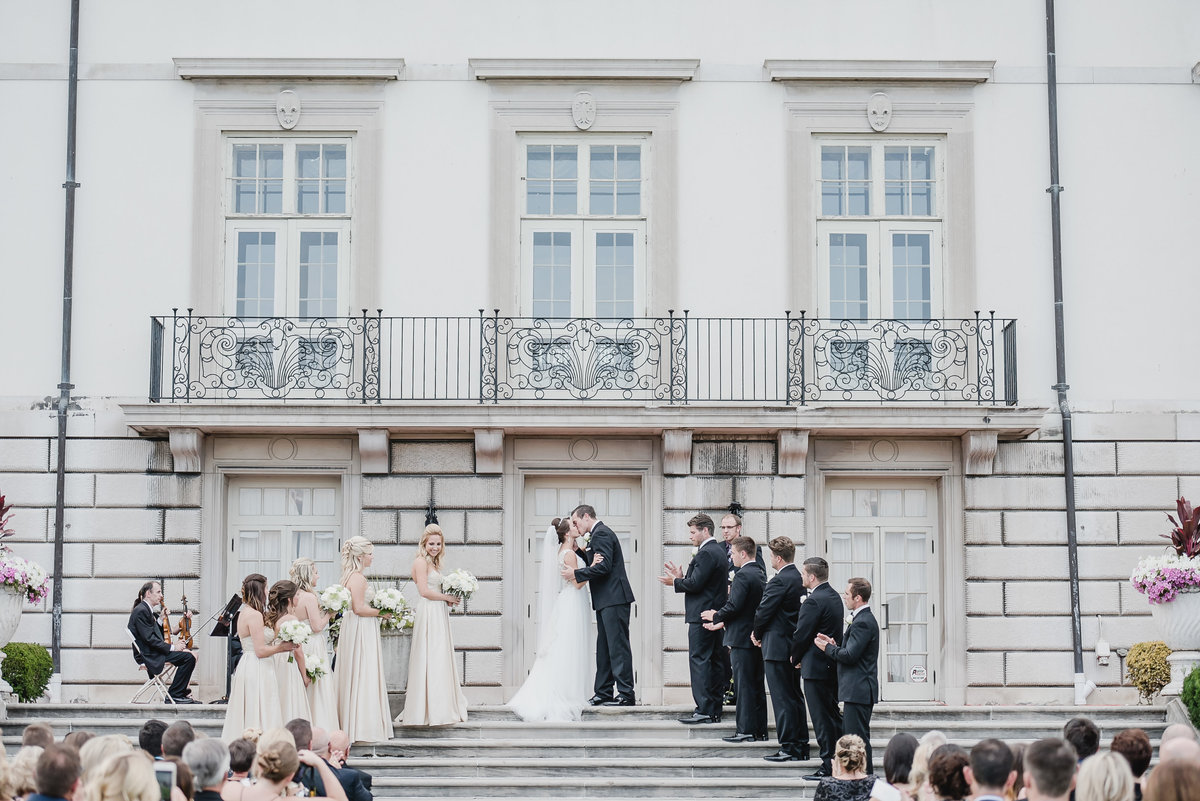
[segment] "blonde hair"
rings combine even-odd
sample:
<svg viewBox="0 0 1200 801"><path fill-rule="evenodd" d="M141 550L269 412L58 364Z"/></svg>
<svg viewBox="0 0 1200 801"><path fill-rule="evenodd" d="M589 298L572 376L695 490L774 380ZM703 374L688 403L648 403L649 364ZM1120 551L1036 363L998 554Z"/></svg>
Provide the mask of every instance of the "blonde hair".
<svg viewBox="0 0 1200 801"><path fill-rule="evenodd" d="M423 558L428 562L436 569L440 569L445 551L445 537L441 528L436 523L430 523L425 529L419 542L417 553L418 557ZM442 547L436 557L431 557L426 550L426 546L429 538L434 535L439 536L442 541Z"/></svg>
<svg viewBox="0 0 1200 801"><path fill-rule="evenodd" d="M299 761L293 736L286 730L275 730L265 735L266 744L260 741L255 762L255 775L270 782L279 782L290 779L299 768ZM287 735L286 739L273 737L276 731L282 731Z"/></svg>
<svg viewBox="0 0 1200 801"><path fill-rule="evenodd" d="M864 770L866 765L866 750L864 741L857 735L849 734L841 737L836 743L833 757L841 766L846 773L853 773Z"/></svg>
<svg viewBox="0 0 1200 801"><path fill-rule="evenodd" d="M295 560L292 564L289 570L289 577L297 586L300 591L313 591L315 582L314 575L317 571L315 561L308 557L302 557Z"/></svg>
<svg viewBox="0 0 1200 801"><path fill-rule="evenodd" d="M88 801L158 801L160 793L153 769L153 761L147 753L141 750L110 757L89 773L83 796Z"/></svg>
<svg viewBox="0 0 1200 801"><path fill-rule="evenodd" d="M124 735L112 734L94 737L83 745L80 750L80 758L83 775L88 776L110 757L128 753L135 750L131 741Z"/></svg>
<svg viewBox="0 0 1200 801"><path fill-rule="evenodd" d="M374 546L370 541L361 536L356 536L347 540L343 545L341 551L341 561L343 570L340 583L345 584L350 575L356 572L362 572L363 568L362 561L364 556L373 552Z"/></svg>
<svg viewBox="0 0 1200 801"><path fill-rule="evenodd" d="M909 774L910 785L914 790L918 790L928 781L929 775L928 765L929 759L934 750L948 742L944 734L939 730L931 730L919 739L919 744L914 754L912 765Z"/></svg>
<svg viewBox="0 0 1200 801"><path fill-rule="evenodd" d="M17 751L12 761L9 773L10 788L13 797L25 795L36 792L36 764L43 751L42 746L23 746Z"/></svg>
<svg viewBox="0 0 1200 801"><path fill-rule="evenodd" d="M7 799L12 799L14 796L11 785L10 778L10 768L7 756L3 753L4 749L0 746L0 798Z"/></svg>
<svg viewBox="0 0 1200 801"><path fill-rule="evenodd" d="M1093 755L1083 760L1078 770L1076 782L1076 798L1092 801L1125 801L1134 797L1134 779L1128 760L1121 754L1108 751Z"/></svg>

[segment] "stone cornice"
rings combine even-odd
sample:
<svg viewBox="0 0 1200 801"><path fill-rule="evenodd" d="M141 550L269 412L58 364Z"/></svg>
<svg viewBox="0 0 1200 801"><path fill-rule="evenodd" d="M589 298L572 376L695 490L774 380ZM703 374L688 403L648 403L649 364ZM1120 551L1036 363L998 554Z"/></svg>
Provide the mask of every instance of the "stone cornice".
<svg viewBox="0 0 1200 801"><path fill-rule="evenodd" d="M688 81L694 78L699 66L699 59L539 59L527 58L507 59L469 58L470 75L479 80L653 80Z"/></svg>
<svg viewBox="0 0 1200 801"><path fill-rule="evenodd" d="M992 78L996 61L913 61L891 60L765 60L763 70L770 81L866 81L883 83L910 82L959 83L975 84L986 82Z"/></svg>
<svg viewBox="0 0 1200 801"><path fill-rule="evenodd" d="M471 434L477 429L498 429L508 434L529 435L581 433L660 435L664 430L686 428L700 434L723 433L775 436L780 429L808 429L814 436L879 435L960 436L969 431L990 431L1003 440L1024 437L1041 427L1047 407L987 407L853 406L825 407L705 405L682 406L592 403L569 405L560 404L484 405L479 404L338 406L329 404L121 404L127 425L142 434L161 435L172 428L191 428L207 434L275 432L345 434L364 429L386 429L394 434Z"/></svg>
<svg viewBox="0 0 1200 801"><path fill-rule="evenodd" d="M405 63L402 59L338 58L173 58L176 76L184 80L207 79L230 79L379 80L399 80L404 72Z"/></svg>

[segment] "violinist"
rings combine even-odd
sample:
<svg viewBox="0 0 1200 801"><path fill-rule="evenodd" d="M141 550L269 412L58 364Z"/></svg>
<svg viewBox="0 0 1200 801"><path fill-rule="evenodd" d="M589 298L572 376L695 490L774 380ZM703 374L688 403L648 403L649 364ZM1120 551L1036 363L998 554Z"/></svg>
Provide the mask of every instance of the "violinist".
<svg viewBox="0 0 1200 801"><path fill-rule="evenodd" d="M195 655L186 650L181 639L169 645L163 637L163 627L156 618L162 601L162 588L158 581L148 581L141 588L130 615L128 626L142 655L142 661L151 677L160 674L166 663L175 664L176 670L169 692L171 699L180 704L201 703L190 697L189 682L196 663Z"/></svg>

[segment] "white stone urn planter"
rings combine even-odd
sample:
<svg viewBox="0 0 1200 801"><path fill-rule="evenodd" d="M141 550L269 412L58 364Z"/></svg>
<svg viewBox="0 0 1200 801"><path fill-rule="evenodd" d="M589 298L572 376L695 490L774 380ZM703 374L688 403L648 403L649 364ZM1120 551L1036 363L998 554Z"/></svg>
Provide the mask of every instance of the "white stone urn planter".
<svg viewBox="0 0 1200 801"><path fill-rule="evenodd" d="M1182 691L1183 681L1193 668L1200 664L1200 588L1187 591L1180 591L1173 601L1151 605L1152 616L1163 633L1163 640L1172 653L1168 658L1171 669L1171 680L1161 692L1162 696L1178 696Z"/></svg>
<svg viewBox="0 0 1200 801"><path fill-rule="evenodd" d="M382 652L386 685L389 693L404 693L407 687L408 669L412 640L412 630L408 629L381 631Z"/></svg>
<svg viewBox="0 0 1200 801"><path fill-rule="evenodd" d="M8 644L17 630L26 601L25 593L8 585L0 585L0 648ZM11 697L12 687L0 677L0 693L7 699ZM6 655L0 650L0 667Z"/></svg>

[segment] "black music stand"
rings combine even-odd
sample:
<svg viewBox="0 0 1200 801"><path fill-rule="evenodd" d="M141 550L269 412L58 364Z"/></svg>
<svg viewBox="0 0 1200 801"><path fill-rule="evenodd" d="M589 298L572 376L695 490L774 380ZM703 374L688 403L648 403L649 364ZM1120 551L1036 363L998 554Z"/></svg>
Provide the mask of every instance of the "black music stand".
<svg viewBox="0 0 1200 801"><path fill-rule="evenodd" d="M236 633L236 627L237 615L242 602L236 593L218 615L217 620L210 633L211 637L225 637L227 641L227 661L226 692L223 701L227 703L231 690L231 683L235 665L233 650L233 644Z"/></svg>

